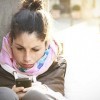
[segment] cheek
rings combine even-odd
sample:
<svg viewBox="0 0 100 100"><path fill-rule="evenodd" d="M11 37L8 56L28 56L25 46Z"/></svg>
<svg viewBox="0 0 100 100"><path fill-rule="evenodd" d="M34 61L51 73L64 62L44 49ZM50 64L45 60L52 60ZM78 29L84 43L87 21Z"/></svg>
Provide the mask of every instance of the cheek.
<svg viewBox="0 0 100 100"><path fill-rule="evenodd" d="M43 56L44 52L41 51L41 52L34 53L35 60L37 61L38 60Z"/></svg>
<svg viewBox="0 0 100 100"><path fill-rule="evenodd" d="M43 49L38 52L34 53L35 60L37 61L38 60L44 55L45 49Z"/></svg>
<svg viewBox="0 0 100 100"><path fill-rule="evenodd" d="M18 63L21 59L22 57L22 55L20 54L21 53L16 50L16 49L12 49L12 52L13 56Z"/></svg>

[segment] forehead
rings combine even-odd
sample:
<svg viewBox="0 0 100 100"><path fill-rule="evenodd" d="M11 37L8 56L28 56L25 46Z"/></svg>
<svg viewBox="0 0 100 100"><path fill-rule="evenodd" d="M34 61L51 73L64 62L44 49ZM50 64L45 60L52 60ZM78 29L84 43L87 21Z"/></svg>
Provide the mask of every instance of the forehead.
<svg viewBox="0 0 100 100"><path fill-rule="evenodd" d="M38 38L36 37L35 33L29 34L25 32L26 33L24 33L19 36L17 36L14 40L13 38L13 43L18 44L24 47L31 47L36 46L40 46L45 42L43 41L42 41Z"/></svg>

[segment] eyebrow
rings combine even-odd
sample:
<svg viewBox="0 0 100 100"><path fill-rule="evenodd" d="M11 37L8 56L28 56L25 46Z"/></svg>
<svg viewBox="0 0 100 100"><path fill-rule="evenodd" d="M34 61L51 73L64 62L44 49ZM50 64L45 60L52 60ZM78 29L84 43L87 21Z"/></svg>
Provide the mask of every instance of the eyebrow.
<svg viewBox="0 0 100 100"><path fill-rule="evenodd" d="M23 48L25 48L25 47L19 44L16 43L14 44ZM38 46L34 46L36 47L31 47L35 49L36 48L41 48Z"/></svg>

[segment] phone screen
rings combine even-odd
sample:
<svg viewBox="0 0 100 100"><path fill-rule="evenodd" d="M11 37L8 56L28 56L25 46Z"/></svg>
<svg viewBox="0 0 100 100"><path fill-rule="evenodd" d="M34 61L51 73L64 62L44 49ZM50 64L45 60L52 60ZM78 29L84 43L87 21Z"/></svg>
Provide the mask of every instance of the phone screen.
<svg viewBox="0 0 100 100"><path fill-rule="evenodd" d="M31 87L32 83L32 81L27 78L20 78L15 80L16 84L16 87L25 87L23 88Z"/></svg>

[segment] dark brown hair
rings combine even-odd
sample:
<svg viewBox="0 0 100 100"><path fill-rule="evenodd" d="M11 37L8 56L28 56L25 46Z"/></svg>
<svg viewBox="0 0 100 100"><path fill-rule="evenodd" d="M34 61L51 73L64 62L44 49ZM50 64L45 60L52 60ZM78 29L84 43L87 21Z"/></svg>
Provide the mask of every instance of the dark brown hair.
<svg viewBox="0 0 100 100"><path fill-rule="evenodd" d="M12 19L11 24L11 29L10 34L12 39L14 39L21 34L25 32L29 33L27 34L32 34L34 32L38 38L42 40L43 41L46 37L48 32L48 28L49 24L48 19L46 15L47 14L42 11L43 10L42 5L42 1L38 0L24 0L24 2L22 4L22 8L16 13L15 14Z"/></svg>

